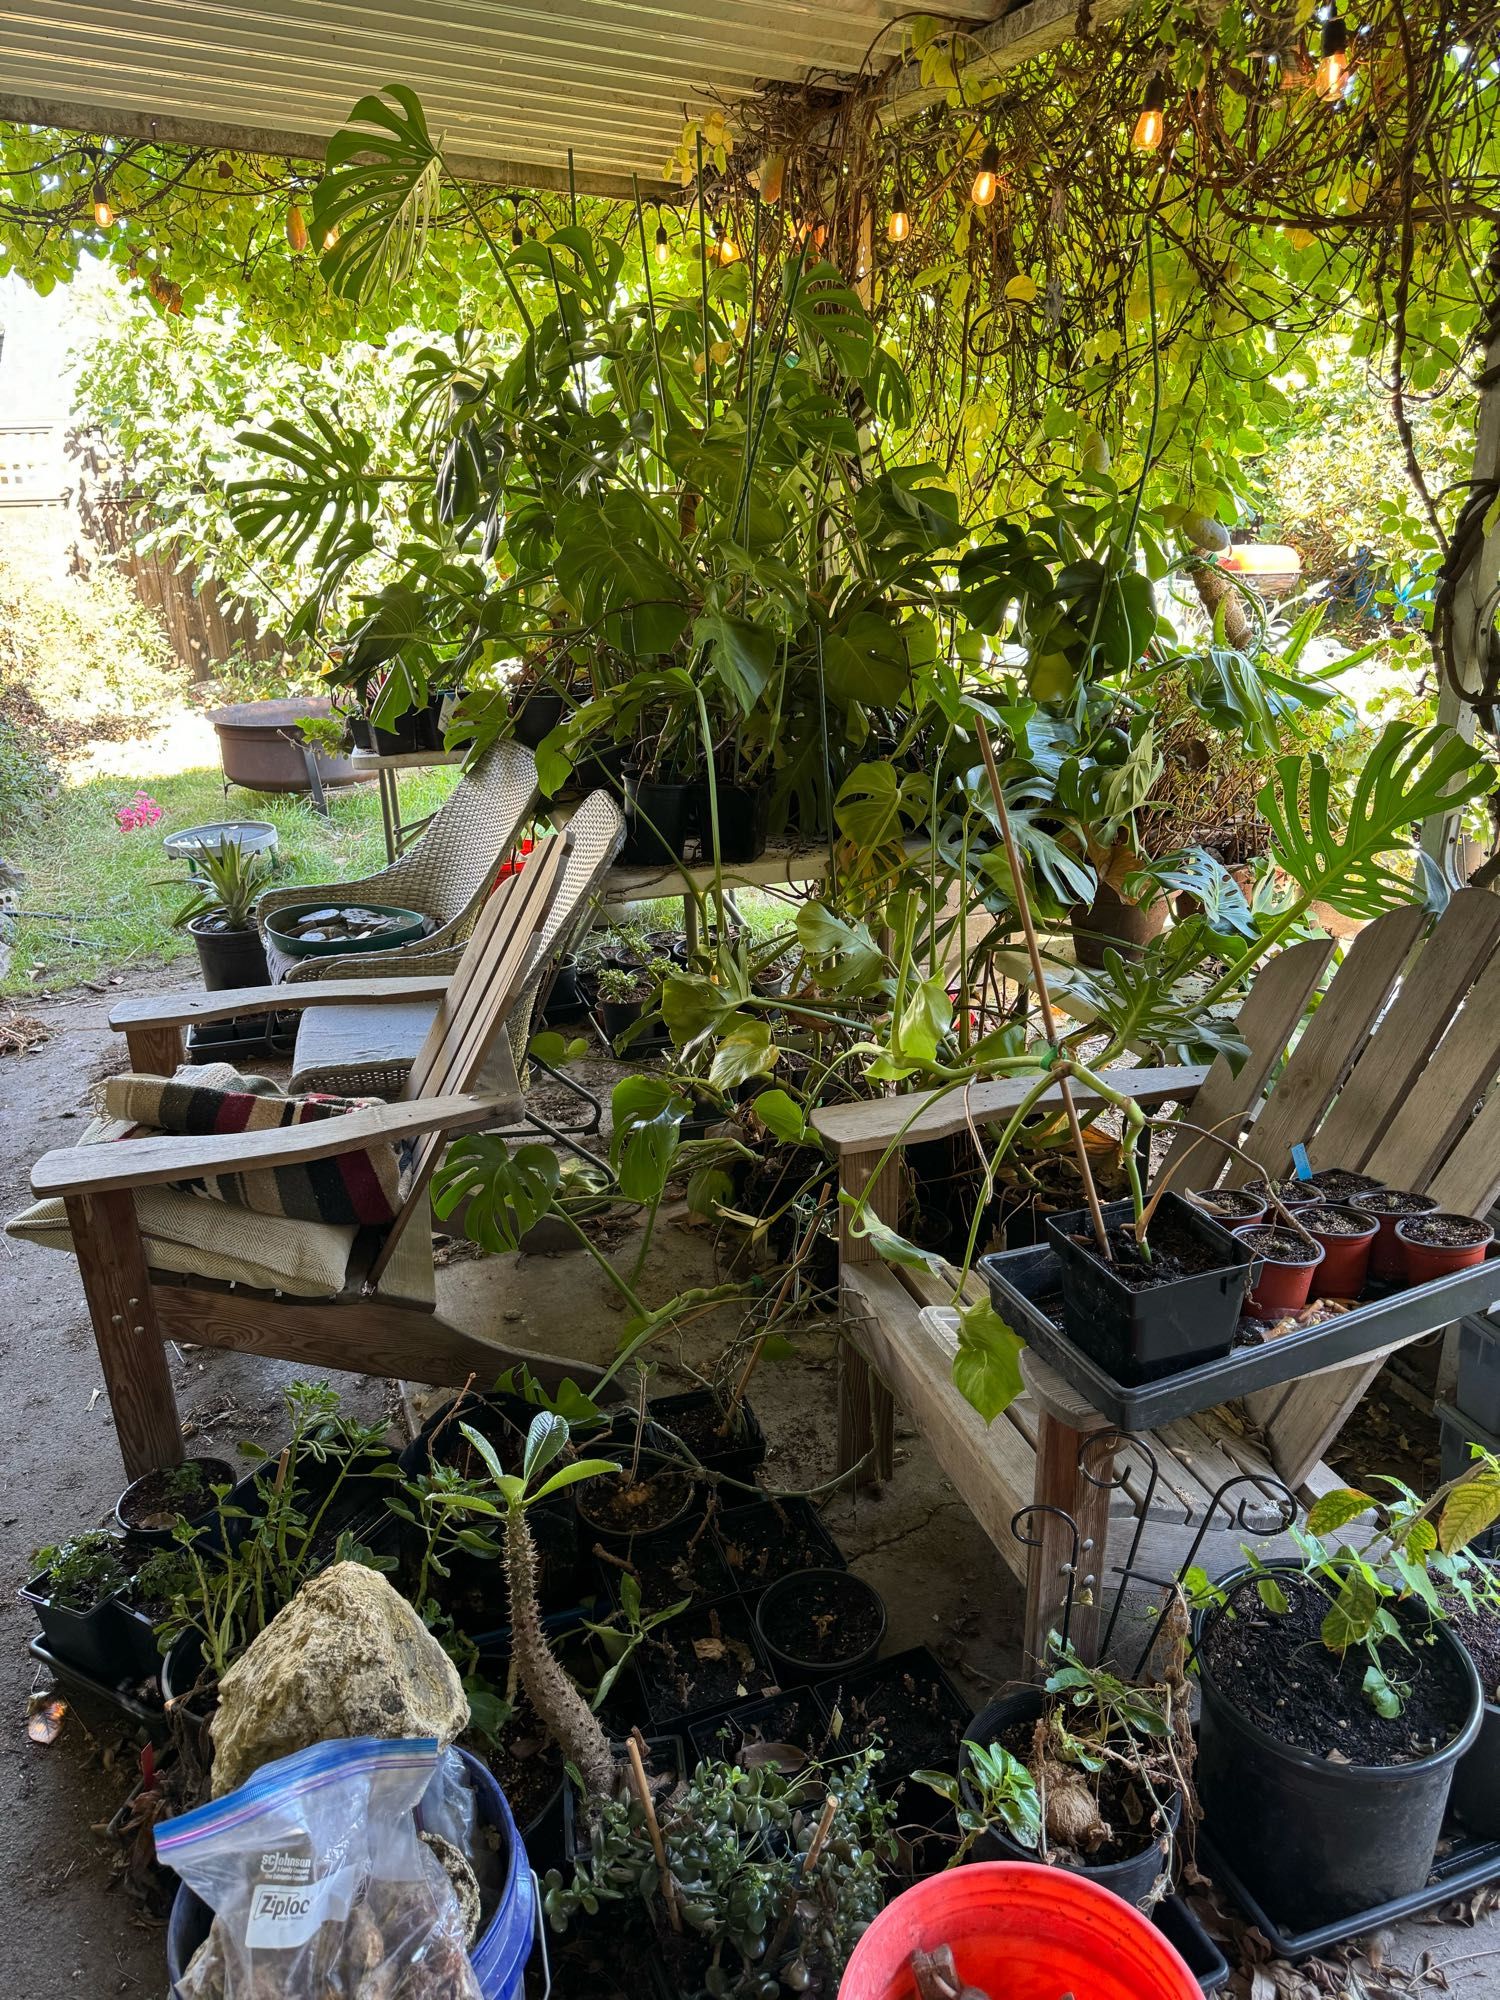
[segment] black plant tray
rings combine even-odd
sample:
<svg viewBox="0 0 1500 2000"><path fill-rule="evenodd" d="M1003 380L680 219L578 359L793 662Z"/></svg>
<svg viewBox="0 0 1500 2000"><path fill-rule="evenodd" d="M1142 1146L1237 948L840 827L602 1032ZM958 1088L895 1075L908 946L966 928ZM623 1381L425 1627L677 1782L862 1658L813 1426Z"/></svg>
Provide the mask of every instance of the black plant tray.
<svg viewBox="0 0 1500 2000"><path fill-rule="evenodd" d="M139 1728L156 1743L166 1743L170 1733L170 1725L160 1700L149 1702L136 1695L127 1681L114 1685L53 1654L39 1636L28 1642L30 1656L49 1671L62 1689L87 1713L96 1713L100 1704Z"/></svg>
<svg viewBox="0 0 1500 2000"><path fill-rule="evenodd" d="M1451 1832L1454 1823L1450 1821L1439 1844L1439 1856L1424 1887L1310 1930L1289 1934L1266 1912L1221 1855L1201 1826L1197 1834L1199 1861L1216 1882L1223 1884L1280 1958L1295 1960L1317 1955L1342 1942L1417 1915L1500 1878L1500 1842Z"/></svg>
<svg viewBox="0 0 1500 2000"><path fill-rule="evenodd" d="M1153 1924L1177 1950L1205 1993L1212 1993L1228 1981L1230 1970L1227 1959L1188 1903L1179 1895L1174 1894L1164 1898L1152 1915Z"/></svg>
<svg viewBox="0 0 1500 2000"><path fill-rule="evenodd" d="M1485 1313L1500 1297L1500 1246L1493 1246L1485 1262L1426 1284L1382 1293L1335 1317L1264 1344L1233 1349L1229 1354L1138 1387L1122 1384L1078 1349L1037 1302L1060 1293L1058 1261L1051 1248L1031 1247L989 1255L979 1260L996 1311L1112 1425L1124 1431L1146 1430L1166 1421L1216 1407L1227 1400L1353 1360L1389 1344L1414 1339L1471 1313Z"/></svg>

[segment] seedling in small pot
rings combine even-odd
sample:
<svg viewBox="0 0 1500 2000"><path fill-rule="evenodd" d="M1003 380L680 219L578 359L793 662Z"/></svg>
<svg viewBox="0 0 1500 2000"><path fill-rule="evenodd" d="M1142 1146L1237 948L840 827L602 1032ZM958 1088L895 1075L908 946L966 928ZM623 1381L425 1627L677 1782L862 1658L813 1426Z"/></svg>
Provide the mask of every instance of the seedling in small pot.
<svg viewBox="0 0 1500 2000"><path fill-rule="evenodd" d="M1255 1260L1246 1308L1258 1318L1276 1318L1299 1311L1307 1302L1315 1274L1325 1255L1323 1247L1304 1228L1296 1231L1265 1223L1238 1227L1232 1234L1251 1252Z"/></svg>
<svg viewBox="0 0 1500 2000"><path fill-rule="evenodd" d="M218 1458L190 1458L180 1466L154 1469L131 1482L120 1497L115 1510L116 1519L125 1533L168 1542L180 1518L194 1524L205 1520L214 1510L216 1491L229 1489L235 1479L231 1464Z"/></svg>
<svg viewBox="0 0 1500 2000"><path fill-rule="evenodd" d="M1371 1251L1379 1226L1378 1219L1351 1207L1324 1205L1300 1209L1297 1220L1323 1250L1323 1260L1312 1270L1311 1297L1357 1300L1363 1292L1368 1274Z"/></svg>
<svg viewBox="0 0 1500 2000"><path fill-rule="evenodd" d="M1206 1214L1229 1228L1262 1221L1267 1212L1268 1200L1248 1187L1238 1188L1210 1188L1191 1191L1188 1198Z"/></svg>

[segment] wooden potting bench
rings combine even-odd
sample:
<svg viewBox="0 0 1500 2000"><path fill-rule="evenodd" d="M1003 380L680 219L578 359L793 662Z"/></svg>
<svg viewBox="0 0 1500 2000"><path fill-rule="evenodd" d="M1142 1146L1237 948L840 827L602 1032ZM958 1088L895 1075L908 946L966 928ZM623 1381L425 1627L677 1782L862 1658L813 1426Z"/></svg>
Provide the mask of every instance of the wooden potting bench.
<svg viewBox="0 0 1500 2000"><path fill-rule="evenodd" d="M1415 906L1386 914L1359 933L1316 1010L1308 1012L1335 946L1331 938L1300 943L1269 961L1256 978L1238 1020L1250 1053L1236 1071L1222 1056L1210 1066L1120 1070L1111 1076L1143 1106L1191 1105L1193 1122L1241 1138L1255 1169L1236 1162L1221 1176L1222 1152L1183 1129L1172 1141L1153 1184L1198 1187L1288 1171L1291 1145L1305 1143L1313 1167L1345 1166L1436 1197L1443 1207L1482 1215L1500 1193L1500 896L1465 889L1435 923ZM1023 1361L1028 1390L988 1427L952 1383L954 1337L928 1308L952 1304L955 1277L884 1265L868 1238L852 1234L845 1206L841 1242L842 1309L838 1457L841 1471L864 1461L868 1478L892 1477L895 1407L899 1404L1026 1591L1025 1643L1029 1661L1039 1660L1065 1596L1072 1535L1057 1514L1035 1514L1036 1541L1018 1541L1010 1523L1027 1506L1060 1508L1079 1525L1085 1574L1072 1633L1085 1653L1097 1642L1100 1605L1120 1541L1145 1497L1143 1462L1128 1440L1100 1438L1083 1471L1079 1451L1106 1423L1061 1377L1030 1354ZM1337 1482L1321 1458L1388 1354L1411 1335L1345 1364L1168 1424L1144 1440L1162 1466L1139 1560L1168 1566L1185 1522L1200 1515L1224 1480L1242 1473L1280 1480L1305 1499ZM903 1160L890 1146L948 1137L1005 1120L1028 1086L1008 1078L931 1101L914 1119L911 1095L827 1108L813 1119L838 1161L841 1188L893 1225L898 1219ZM1081 1109L1091 1095L1074 1083Z"/></svg>

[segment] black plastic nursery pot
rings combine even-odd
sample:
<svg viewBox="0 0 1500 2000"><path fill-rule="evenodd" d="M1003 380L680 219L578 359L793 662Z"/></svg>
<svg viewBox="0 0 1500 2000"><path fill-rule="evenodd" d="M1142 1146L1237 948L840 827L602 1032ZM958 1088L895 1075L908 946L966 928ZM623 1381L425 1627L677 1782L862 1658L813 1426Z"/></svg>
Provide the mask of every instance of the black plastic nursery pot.
<svg viewBox="0 0 1500 2000"><path fill-rule="evenodd" d="M804 1498L768 1499L726 1509L718 1517L719 1538L740 1593L751 1599L781 1576L807 1568L836 1569L847 1567L843 1555L812 1504Z"/></svg>
<svg viewBox="0 0 1500 2000"><path fill-rule="evenodd" d="M859 1671L876 1661L887 1628L886 1606L878 1590L846 1568L796 1570L766 1587L756 1604L755 1621L762 1647L783 1683L812 1681Z"/></svg>
<svg viewBox="0 0 1500 2000"><path fill-rule="evenodd" d="M270 983L264 947L259 931L254 926L243 929L218 929L218 919L212 911L191 920L186 926L197 948L205 989L211 992L243 987L264 987Z"/></svg>
<svg viewBox="0 0 1500 2000"><path fill-rule="evenodd" d="M1485 1699L1479 1731L1471 1747L1457 1760L1449 1805L1467 1831L1483 1839L1500 1841L1500 1703Z"/></svg>
<svg viewBox="0 0 1500 2000"><path fill-rule="evenodd" d="M1210 1643L1226 1612L1211 1605L1195 1618L1194 1639L1202 1697L1195 1781L1208 1839L1257 1900L1284 1929L1304 1929L1370 1909L1420 1889L1430 1874L1457 1764L1479 1734L1484 1702L1469 1654L1444 1624L1434 1626L1434 1651L1440 1648L1470 1693L1466 1718L1450 1742L1408 1762L1384 1765L1340 1761L1279 1740L1228 1697L1214 1673ZM1252 1572L1246 1569L1221 1581L1232 1604L1241 1591L1240 1620L1258 1615ZM1278 1574L1290 1596L1299 1574L1289 1567ZM1413 1655L1402 1653L1403 1668L1410 1672Z"/></svg>
<svg viewBox="0 0 1500 2000"><path fill-rule="evenodd" d="M767 1447L764 1431L749 1402L742 1400L736 1405L733 1424L727 1424L719 1400L710 1389L697 1389L651 1399L648 1407L650 1415L680 1438L704 1468L724 1478L749 1484L765 1458ZM741 1497L731 1491L725 1496L727 1505L734 1506Z"/></svg>
<svg viewBox="0 0 1500 2000"><path fill-rule="evenodd" d="M632 1662L647 1712L657 1729L677 1728L695 1717L713 1713L764 1692L776 1679L765 1667L750 1610L735 1599L695 1608L656 1628L635 1654Z"/></svg>
<svg viewBox="0 0 1500 2000"><path fill-rule="evenodd" d="M613 1545L596 1559L600 1590L611 1605L619 1606L622 1577L633 1572L640 1589L642 1610L648 1613L682 1602L709 1603L735 1595L735 1579L712 1527L702 1516L691 1518L659 1532Z"/></svg>
<svg viewBox="0 0 1500 2000"><path fill-rule="evenodd" d="M937 1793L907 1784L914 1770L954 1770L972 1711L969 1702L959 1694L928 1647L916 1647L886 1657L859 1672L816 1683L815 1695L842 1752L850 1755L877 1741L885 1752L877 1773L877 1789L886 1798L901 1791L903 1814L926 1813L928 1825L949 1809Z"/></svg>
<svg viewBox="0 0 1500 2000"><path fill-rule="evenodd" d="M1132 1291L1092 1245L1077 1240L1092 1230L1087 1210L1079 1209L1047 1218L1046 1233L1058 1257L1066 1337L1123 1382L1143 1383L1229 1352L1250 1277L1250 1253L1229 1231L1176 1194L1168 1193L1156 1208L1147 1244L1183 1241L1213 1252L1219 1267L1165 1280ZM1130 1221L1134 1210L1128 1200L1104 1206L1104 1220L1110 1231Z"/></svg>
<svg viewBox="0 0 1500 2000"><path fill-rule="evenodd" d="M588 1455L616 1461L622 1468L619 1474L604 1475L568 1489L575 1493L578 1518L586 1533L615 1545L643 1541L681 1523L700 1502L697 1484L680 1444L664 1426L651 1422L639 1427L635 1413L627 1412L612 1419L603 1429L587 1435Z"/></svg>
<svg viewBox="0 0 1500 2000"><path fill-rule="evenodd" d="M543 1022L549 1025L567 1024L579 1020L586 1008L586 1002L580 986L577 964L573 956L567 956L556 966L542 1011Z"/></svg>
<svg viewBox="0 0 1500 2000"><path fill-rule="evenodd" d="M218 1506L210 1488L235 1485L234 1467L220 1458L203 1457L185 1461L203 1467L200 1491L209 1492L208 1504L184 1515L172 1506L165 1472L157 1468L129 1483L115 1506L115 1519L121 1531L137 1542L159 1547L173 1544L177 1521L184 1518L190 1526L199 1527L211 1520Z"/></svg>
<svg viewBox="0 0 1500 2000"><path fill-rule="evenodd" d="M757 859L766 851L772 788L768 785L746 786L720 780L716 786L720 862L727 864L743 864ZM696 814L704 864L713 863L712 821L708 785L704 782L696 788Z"/></svg>
<svg viewBox="0 0 1500 2000"><path fill-rule="evenodd" d="M600 999L597 1004L600 1025L611 1044L617 1042L640 1022L646 1007L646 1000L614 1001Z"/></svg>
<svg viewBox="0 0 1500 2000"><path fill-rule="evenodd" d="M788 1688L775 1695L746 1701L685 1725L692 1756L698 1761L712 1759L735 1764L745 1750L760 1744L787 1744L811 1757L817 1755L828 1740L828 1725L810 1687Z"/></svg>
<svg viewBox="0 0 1500 2000"><path fill-rule="evenodd" d="M77 1610L52 1602L49 1576L45 1571L22 1586L19 1595L34 1608L45 1648L53 1655L105 1685L115 1685L134 1678L133 1656L118 1599L109 1597L87 1610Z"/></svg>
<svg viewBox="0 0 1500 2000"><path fill-rule="evenodd" d="M696 783L648 779L627 771L625 779L626 836L620 859L629 866L673 862L683 860L692 823Z"/></svg>
<svg viewBox="0 0 1500 2000"><path fill-rule="evenodd" d="M1500 1324L1471 1314L1459 1322L1459 1352L1457 1381L1453 1400L1458 1411L1488 1433L1500 1433Z"/></svg>
<svg viewBox="0 0 1500 2000"><path fill-rule="evenodd" d="M539 686L526 689L511 700L510 711L515 739L527 748L534 749L561 723L567 710L563 696L555 690Z"/></svg>
<svg viewBox="0 0 1500 2000"><path fill-rule="evenodd" d="M1161 1831L1144 1840L1139 1852L1106 1862L1092 1863L1059 1859L1053 1865L1089 1880L1139 1907L1169 1862L1160 1845ZM1021 1727L1029 1731L1046 1709L1047 1698L1041 1687L1029 1686L1015 1689L990 1702L972 1718L964 1737L985 1747L1002 1740L1006 1733ZM991 1825L970 1850L975 1861L1040 1861L1039 1852L1016 1841L1002 1825ZM968 1774L968 1752L961 1748L957 1770L961 1794L968 1810L978 1812L981 1800ZM1169 1814L1169 1829L1174 1835L1181 1816L1181 1794L1173 1794Z"/></svg>

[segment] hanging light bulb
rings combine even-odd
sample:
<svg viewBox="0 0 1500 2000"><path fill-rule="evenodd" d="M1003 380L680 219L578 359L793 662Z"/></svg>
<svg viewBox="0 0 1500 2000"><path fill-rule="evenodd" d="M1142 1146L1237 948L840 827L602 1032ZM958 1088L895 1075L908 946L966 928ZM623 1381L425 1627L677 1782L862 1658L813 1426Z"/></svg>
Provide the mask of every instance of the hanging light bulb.
<svg viewBox="0 0 1500 2000"><path fill-rule="evenodd" d="M96 226L102 229L108 229L114 222L114 213L108 199L105 185L102 180L97 180L94 185L93 194L93 215Z"/></svg>
<svg viewBox="0 0 1500 2000"><path fill-rule="evenodd" d="M1347 29L1335 7L1323 23L1320 44L1320 59L1315 70L1314 87L1317 95L1326 102L1337 102L1342 96L1349 74Z"/></svg>
<svg viewBox="0 0 1500 2000"><path fill-rule="evenodd" d="M664 224L659 221L655 232L654 245L655 259L659 267L665 267L670 258L670 244Z"/></svg>
<svg viewBox="0 0 1500 2000"><path fill-rule="evenodd" d="M525 239L520 220L519 201L513 201L513 219L510 234L510 241L513 248L519 249L524 243Z"/></svg>
<svg viewBox="0 0 1500 2000"><path fill-rule="evenodd" d="M998 186L998 178L1000 170L1000 157L998 148L994 140L988 140L982 150L978 167L971 191L973 204L983 207L990 205L994 201Z"/></svg>
<svg viewBox="0 0 1500 2000"><path fill-rule="evenodd" d="M331 251L336 245L340 239L340 231L335 224L325 232L321 242L324 251Z"/></svg>
<svg viewBox="0 0 1500 2000"><path fill-rule="evenodd" d="M894 191L892 207L887 222L886 232L888 240L893 244L905 241L911 233L911 219L908 200L903 184L898 180Z"/></svg>
<svg viewBox="0 0 1500 2000"><path fill-rule="evenodd" d="M729 266L740 260L742 254L739 247L731 234L720 232L716 224L714 232L718 258L721 265Z"/></svg>
<svg viewBox="0 0 1500 2000"><path fill-rule="evenodd" d="M1153 76L1148 82L1141 110L1132 133L1132 144L1135 149L1153 152L1161 146L1164 132L1165 82L1159 74Z"/></svg>

